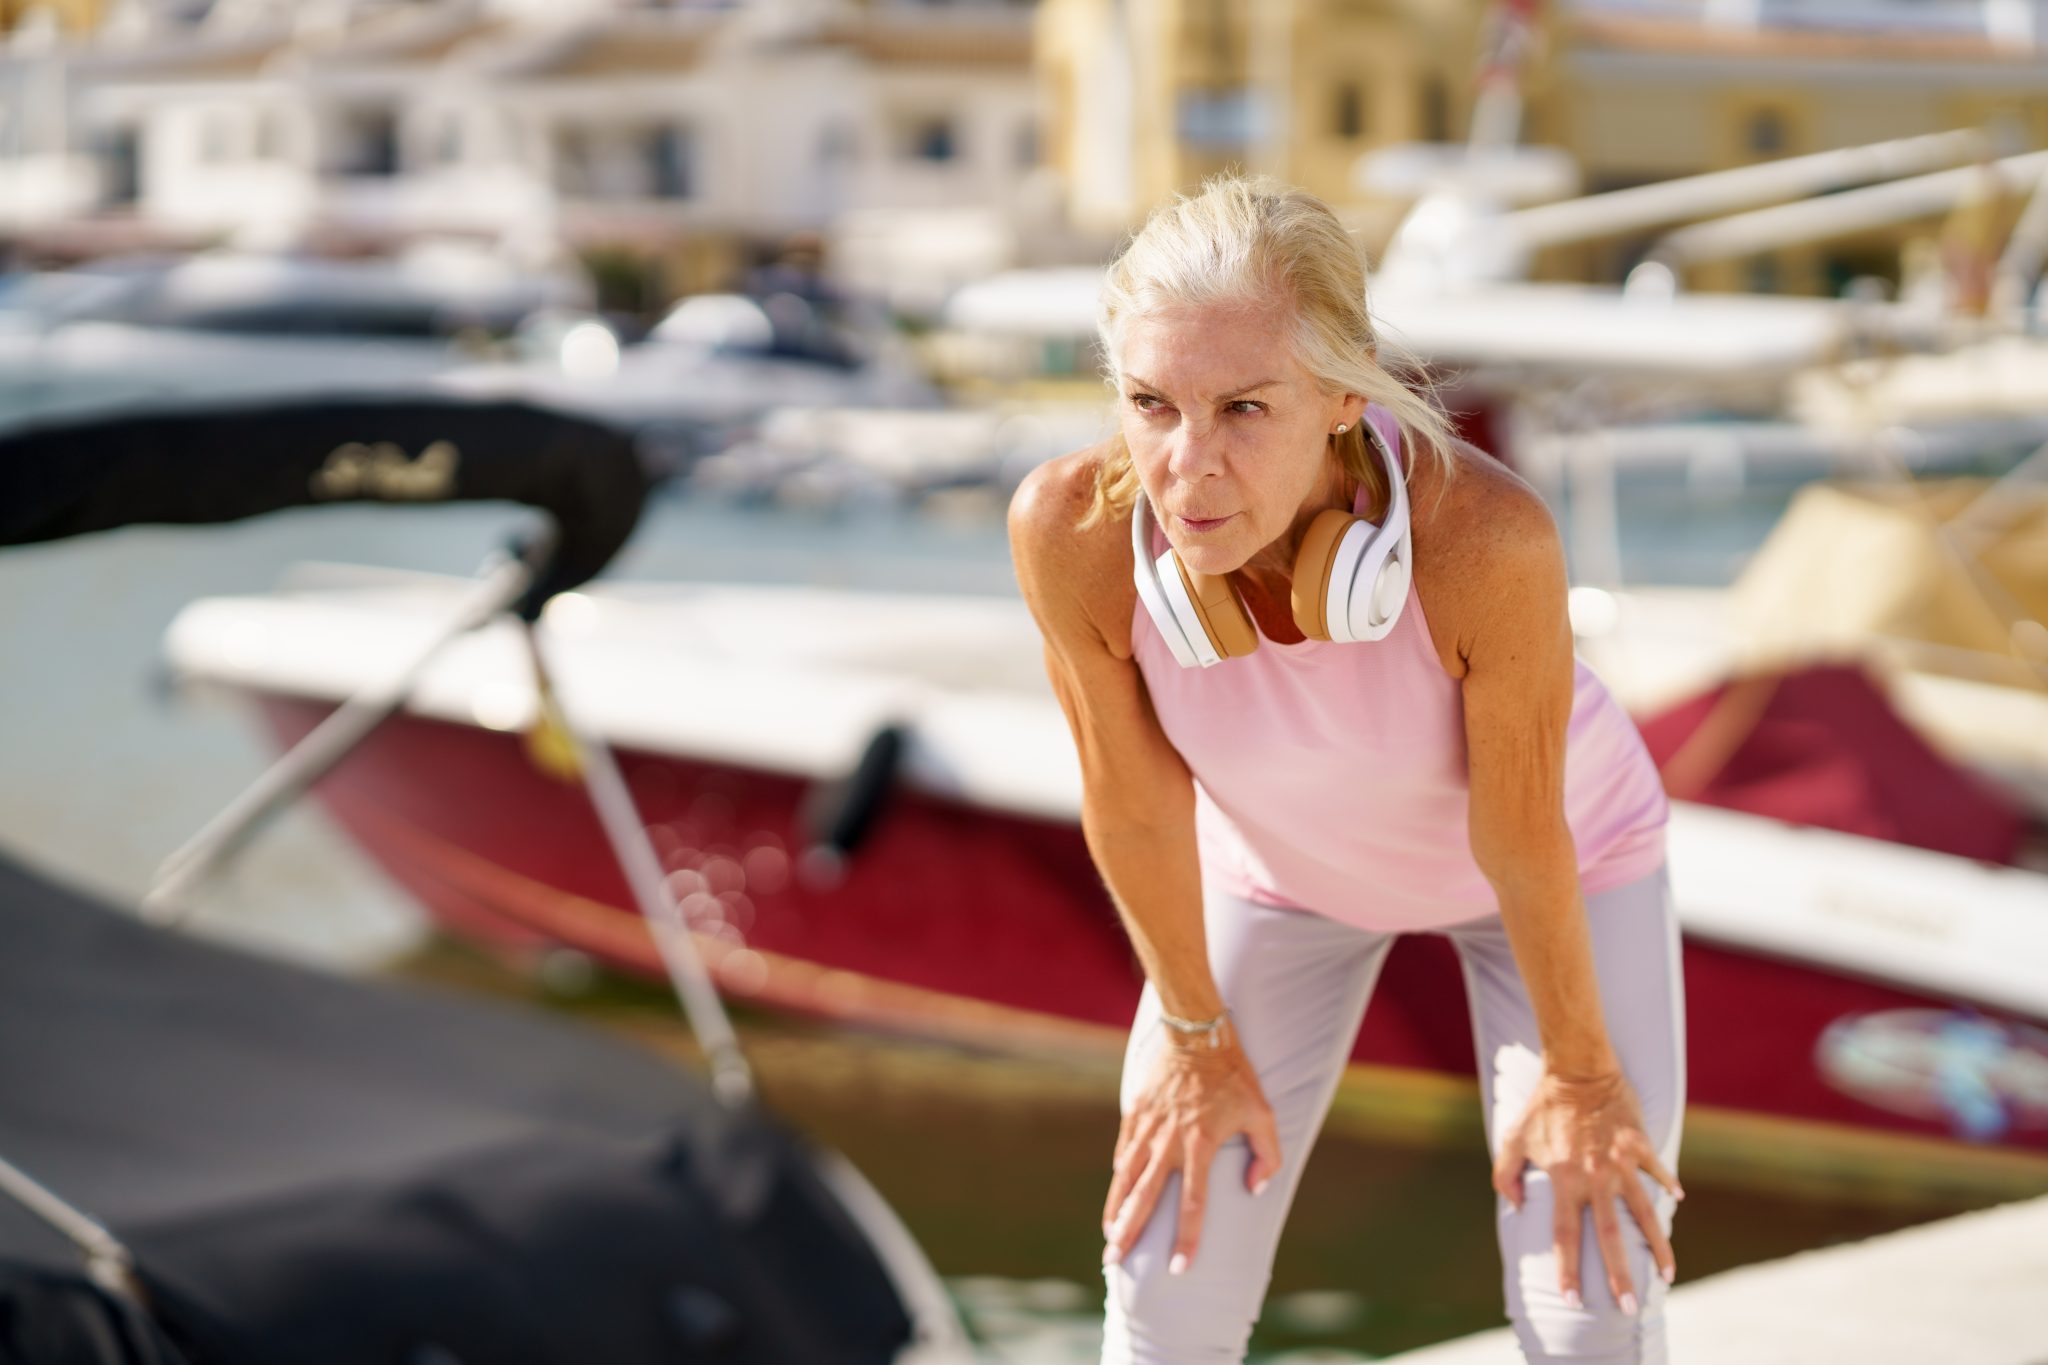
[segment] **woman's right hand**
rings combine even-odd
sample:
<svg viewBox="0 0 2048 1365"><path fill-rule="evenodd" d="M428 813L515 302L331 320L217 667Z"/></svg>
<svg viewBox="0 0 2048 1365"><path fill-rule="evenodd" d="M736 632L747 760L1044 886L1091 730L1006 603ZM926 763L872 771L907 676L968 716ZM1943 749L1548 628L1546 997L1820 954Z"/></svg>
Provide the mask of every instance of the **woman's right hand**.
<svg viewBox="0 0 2048 1365"><path fill-rule="evenodd" d="M1090 518L1103 461L1116 451L1112 441L1043 463L1025 478L1010 506L1009 529L1020 589L1045 637L1048 675L1074 736L1083 782L1081 826L1148 981L1177 983L1174 1002L1203 1018L1220 1006L1206 954L1193 777L1159 724L1136 659L1132 630L1136 602L1128 517ZM1258 1191L1282 1166L1275 1120L1230 1024L1223 1025L1222 1047L1183 1037L1161 1024L1166 1036L1119 1133L1113 1179L1104 1211L1106 1263L1121 1259L1139 1239L1172 1172L1184 1171L1176 1245L1168 1268L1183 1270L1196 1251L1211 1165L1219 1147L1242 1131L1250 1136L1252 1156L1244 1179Z"/></svg>
<svg viewBox="0 0 2048 1365"><path fill-rule="evenodd" d="M1177 1234L1168 1270L1180 1275L1193 1260L1200 1237L1212 1162L1221 1145L1241 1131L1247 1135L1252 1154L1244 1178L1253 1195L1263 1194L1282 1162L1275 1118L1250 1063L1231 1031L1223 1047L1210 1047L1206 1039L1182 1042L1169 1032L1123 1121L1116 1144L1113 1177L1104 1209L1105 1264L1117 1264L1136 1242L1153 1213L1170 1173L1182 1171Z"/></svg>

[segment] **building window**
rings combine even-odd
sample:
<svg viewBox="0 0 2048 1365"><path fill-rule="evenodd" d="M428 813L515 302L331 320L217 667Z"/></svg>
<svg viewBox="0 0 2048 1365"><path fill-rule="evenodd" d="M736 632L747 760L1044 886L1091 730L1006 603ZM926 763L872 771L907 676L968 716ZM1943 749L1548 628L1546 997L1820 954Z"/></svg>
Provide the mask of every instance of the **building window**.
<svg viewBox="0 0 2048 1365"><path fill-rule="evenodd" d="M96 154L104 170L103 188L105 202L112 205L134 204L139 195L140 174L139 135L135 126L123 124L104 128L95 135L94 143Z"/></svg>
<svg viewBox="0 0 2048 1365"><path fill-rule="evenodd" d="M346 124L340 170L345 176L388 177L397 175L399 163L398 133L395 115L389 110L363 110L351 115Z"/></svg>
<svg viewBox="0 0 2048 1365"><path fill-rule="evenodd" d="M1260 112L1252 91L1241 89L1214 91L1182 91L1177 110L1176 129L1180 142L1192 148L1229 152L1241 149L1253 143Z"/></svg>
<svg viewBox="0 0 2048 1365"><path fill-rule="evenodd" d="M211 111L202 114L200 121L198 159L204 164L217 165L228 161L231 157L234 129L232 116L224 111Z"/></svg>
<svg viewBox="0 0 2048 1365"><path fill-rule="evenodd" d="M556 130L553 139L553 167L556 187L564 195L574 197L589 193L591 183L590 162L591 150L589 138L580 127L566 127Z"/></svg>
<svg viewBox="0 0 2048 1365"><path fill-rule="evenodd" d="M1358 81L1339 82L1335 92L1334 131L1337 137L1347 140L1356 140L1365 134L1364 93Z"/></svg>
<svg viewBox="0 0 2048 1365"><path fill-rule="evenodd" d="M263 161L282 160L285 155L285 141L284 114L281 110L270 109L259 111L255 117L253 155L255 159Z"/></svg>
<svg viewBox="0 0 2048 1365"><path fill-rule="evenodd" d="M1424 141L1440 142L1450 140L1449 96L1444 79L1436 74L1425 78L1421 93L1421 136Z"/></svg>
<svg viewBox="0 0 2048 1365"><path fill-rule="evenodd" d="M959 151L956 123L950 116L932 115L913 119L906 124L903 151L906 159L936 164L950 163L958 157Z"/></svg>
<svg viewBox="0 0 2048 1365"><path fill-rule="evenodd" d="M896 160L937 166L949 164L959 159L963 151L959 121L954 114L909 108L891 115L888 122L888 142L890 153Z"/></svg>
<svg viewBox="0 0 2048 1365"><path fill-rule="evenodd" d="M693 134L687 127L667 124L647 134L644 150L649 188L654 197L665 199L687 199L695 192L696 159Z"/></svg>
<svg viewBox="0 0 2048 1365"><path fill-rule="evenodd" d="M1782 115L1776 109L1759 109L1751 112L1747 119L1745 131L1745 144L1749 152L1761 156L1775 156L1784 152L1788 143Z"/></svg>
<svg viewBox="0 0 2048 1365"><path fill-rule="evenodd" d="M450 112L443 115L437 124L432 152L433 160L438 164L449 165L462 161L464 152L464 130L461 114Z"/></svg>

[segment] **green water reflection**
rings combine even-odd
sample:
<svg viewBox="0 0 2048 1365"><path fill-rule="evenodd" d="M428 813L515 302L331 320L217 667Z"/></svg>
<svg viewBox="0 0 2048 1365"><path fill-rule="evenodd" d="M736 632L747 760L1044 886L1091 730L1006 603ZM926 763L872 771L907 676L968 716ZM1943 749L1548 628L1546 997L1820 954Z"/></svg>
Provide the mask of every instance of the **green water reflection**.
<svg viewBox="0 0 2048 1365"><path fill-rule="evenodd" d="M1094 1359L1101 1292L1099 1217L1117 1125L1115 1057L1019 1057L844 1030L745 1012L738 1020L769 1106L795 1126L847 1155L895 1207L950 1283L976 1329L1007 1362L1042 1365ZM1503 1322L1491 1190L1475 1105L1470 1139L1425 1143L1372 1136L1333 1121L1311 1155L1280 1249L1264 1315L1253 1337L1254 1361L1371 1358L1497 1326ZM1682 1282L1731 1268L1885 1232L1976 1206L1948 1199L1876 1206L1712 1183L1693 1173L1675 1235ZM690 1049L666 999L640 985L606 978L564 1008L672 1052ZM410 972L470 988L531 993L519 979L443 944L410 963Z"/></svg>

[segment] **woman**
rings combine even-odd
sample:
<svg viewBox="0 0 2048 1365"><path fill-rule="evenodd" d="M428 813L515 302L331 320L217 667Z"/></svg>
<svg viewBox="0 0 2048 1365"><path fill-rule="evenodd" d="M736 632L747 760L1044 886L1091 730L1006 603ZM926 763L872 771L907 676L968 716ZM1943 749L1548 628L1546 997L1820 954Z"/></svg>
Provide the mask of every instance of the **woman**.
<svg viewBox="0 0 2048 1365"><path fill-rule="evenodd" d="M1121 410L1117 437L1036 470L1011 506L1012 550L1082 762L1084 831L1148 977L1124 1062L1123 1117L1104 1214L1107 1362L1241 1360L1298 1175L1349 1054L1381 961L1399 932L1442 932L1458 949L1472 1006L1510 1317L1528 1360L1659 1361L1684 1073L1677 938L1663 871L1664 795L1632 725L1571 651L1562 546L1542 502L1522 480L1449 434L1444 413L1379 368L1360 251L1327 207L1305 193L1231 177L1157 212L1108 272L1099 330Z"/></svg>

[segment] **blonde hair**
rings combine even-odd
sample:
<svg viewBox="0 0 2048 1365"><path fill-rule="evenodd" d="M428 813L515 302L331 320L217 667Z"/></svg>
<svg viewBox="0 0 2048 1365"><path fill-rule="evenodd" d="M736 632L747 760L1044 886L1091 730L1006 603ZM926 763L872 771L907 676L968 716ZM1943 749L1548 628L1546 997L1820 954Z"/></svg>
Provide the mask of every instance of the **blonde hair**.
<svg viewBox="0 0 2048 1365"><path fill-rule="evenodd" d="M1290 300L1296 315L1295 360L1329 392L1357 394L1391 412L1399 426L1411 476L1416 459L1433 459L1448 478L1453 437L1450 420L1423 374L1398 377L1376 362L1378 340L1367 305L1365 259L1357 242L1324 202L1307 192L1264 178L1228 174L1210 179L1197 194L1180 196L1155 211L1109 267L1099 302L1097 326L1107 379L1116 386L1120 324L1132 317L1178 307L1241 304L1254 307L1276 298ZM1091 505L1080 524L1083 529L1130 511L1140 487L1128 449L1119 434L1098 468ZM1348 473L1371 488L1375 505L1384 505L1386 479L1361 422L1331 441Z"/></svg>

